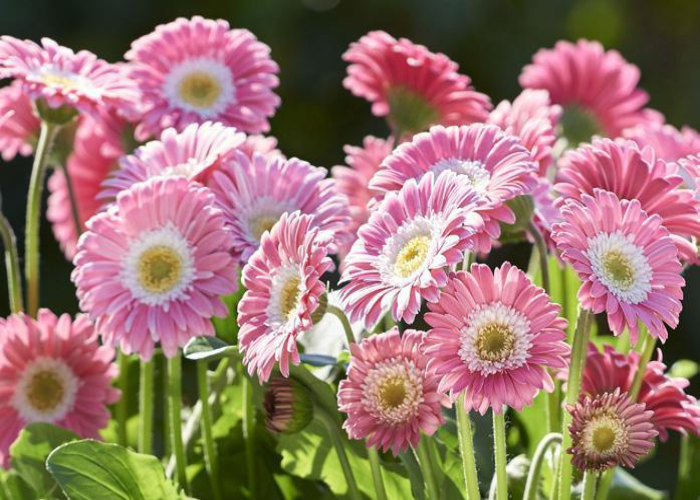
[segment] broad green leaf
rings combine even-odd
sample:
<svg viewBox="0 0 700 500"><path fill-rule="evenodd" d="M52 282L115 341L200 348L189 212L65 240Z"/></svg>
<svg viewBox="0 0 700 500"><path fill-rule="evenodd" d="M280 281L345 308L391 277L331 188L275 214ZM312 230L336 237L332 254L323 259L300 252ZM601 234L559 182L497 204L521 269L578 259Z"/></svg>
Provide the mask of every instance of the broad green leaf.
<svg viewBox="0 0 700 500"><path fill-rule="evenodd" d="M239 279L238 289L235 293L224 297L222 299L229 312L226 318L213 317L212 320L217 336L224 340L228 343L233 345L237 343L238 326L237 321L237 314L238 304L246 291Z"/></svg>
<svg viewBox="0 0 700 500"><path fill-rule="evenodd" d="M230 345L217 337L207 336L193 337L186 345L183 350L184 358L195 361L214 361L229 356L236 355L238 351L236 346Z"/></svg>
<svg viewBox="0 0 700 500"><path fill-rule="evenodd" d="M0 499L5 500L34 500L38 498L36 491L31 488L19 475L15 470L4 470L0 467ZM47 499L56 497L46 497Z"/></svg>
<svg viewBox="0 0 700 500"><path fill-rule="evenodd" d="M700 437L690 435L682 437L681 446L681 453L675 499L680 500L691 498L700 498L700 474L697 473L700 471Z"/></svg>
<svg viewBox="0 0 700 500"><path fill-rule="evenodd" d="M179 492L173 483L166 479L163 468L159 460L153 456L134 453L119 445L103 443L91 439L64 444L54 450L47 459L47 467L69 500L94 500L98 499L131 500L184 500L188 497Z"/></svg>
<svg viewBox="0 0 700 500"><path fill-rule="evenodd" d="M615 476L609 494L609 500L667 500L669 497L667 493L662 491L656 490L645 485L633 476L619 467L615 471ZM695 498L693 497L682 497L686 499Z"/></svg>
<svg viewBox="0 0 700 500"><path fill-rule="evenodd" d="M301 362L308 365L316 367L332 366L338 363L337 359L331 356L324 355L318 354L309 354L301 353L300 356Z"/></svg>
<svg viewBox="0 0 700 500"><path fill-rule="evenodd" d="M694 377L699 372L699 367L698 363L692 360L688 359L682 359L675 362L671 367L669 374L673 377L677 377L681 378L690 379Z"/></svg>

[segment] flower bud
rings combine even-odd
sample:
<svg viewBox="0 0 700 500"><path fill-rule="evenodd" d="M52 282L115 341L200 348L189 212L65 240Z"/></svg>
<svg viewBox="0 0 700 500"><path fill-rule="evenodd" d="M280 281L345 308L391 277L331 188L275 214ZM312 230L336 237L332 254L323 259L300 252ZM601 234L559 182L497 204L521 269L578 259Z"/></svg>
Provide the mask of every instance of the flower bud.
<svg viewBox="0 0 700 500"><path fill-rule="evenodd" d="M503 243L508 243L522 241L525 239L525 234L534 215L534 203L533 198L529 195L523 195L510 200L505 204L515 213L515 222L512 224L500 224L502 233L500 240Z"/></svg>
<svg viewBox="0 0 700 500"><path fill-rule="evenodd" d="M276 376L266 385L263 403L263 407L265 415L265 424L268 430L273 433L292 434L300 432L309 425L313 417L313 403L306 388L294 379Z"/></svg>

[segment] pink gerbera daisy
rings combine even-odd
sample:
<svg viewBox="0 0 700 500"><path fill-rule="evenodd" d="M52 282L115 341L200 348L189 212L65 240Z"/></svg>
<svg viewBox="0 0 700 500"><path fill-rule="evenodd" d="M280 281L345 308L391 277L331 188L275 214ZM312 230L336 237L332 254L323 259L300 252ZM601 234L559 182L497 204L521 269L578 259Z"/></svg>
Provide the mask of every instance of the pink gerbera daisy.
<svg viewBox="0 0 700 500"><path fill-rule="evenodd" d="M220 297L234 292L237 286L237 267L231 255L232 235L226 230L224 214L215 206L214 195L207 188L191 183L184 177L158 177L135 185L117 196L116 203L106 211L94 216L87 224L87 230L80 238L72 278L76 285L81 308L91 315L106 343L120 346L124 353L138 352L143 359L150 359L155 343L159 340L167 358L175 356L179 346L184 346L190 338L203 335L214 335L211 316L226 316L228 312Z"/></svg>
<svg viewBox="0 0 700 500"><path fill-rule="evenodd" d="M480 202L476 193L453 172L442 173L435 182L432 173L428 173L418 182L411 178L399 193L390 193L359 232L359 238L346 258L341 282L347 283L340 294L352 321L363 321L368 328L374 325L389 308L394 319L412 323L419 311L422 298L436 300L439 288L447 283L447 267L461 261L465 250L472 244L474 234L481 229L482 219L475 211Z"/></svg>
<svg viewBox="0 0 700 500"><path fill-rule="evenodd" d="M113 201L120 192L135 184L156 176L183 176L203 183L224 163L232 158L233 154L244 142L246 136L234 128L224 126L220 123L206 122L202 124L195 123L188 126L179 134L174 128L165 129L159 140L151 141L137 149L134 153L119 160L119 167L103 184L103 189L99 195L99 199L108 202Z"/></svg>
<svg viewBox="0 0 700 500"><path fill-rule="evenodd" d="M81 118L75 136L72 152L67 161L67 168L70 175L78 209L78 213L81 226L101 209L101 203L97 197L103 181L117 166L117 160L123 153L121 137L124 127L123 121L107 116L98 120L86 115ZM47 218L51 222L54 234L69 261L74 257L78 239L78 233L72 213L72 208L65 176L62 170L56 170L51 176L48 182L50 193L48 200Z"/></svg>
<svg viewBox="0 0 700 500"><path fill-rule="evenodd" d="M592 145L585 145L566 154L559 170L555 189L564 196L580 200L584 193L591 195L598 188L612 192L620 199L631 200L638 200L642 209L650 215L658 214L675 241L683 260L694 263L697 259L697 249L691 240L700 236L700 201L694 199L694 192L679 187L683 182L683 178L676 174L676 166L654 158L653 152L649 149L641 150L631 141L620 143L607 139L593 141Z"/></svg>
<svg viewBox="0 0 700 500"><path fill-rule="evenodd" d="M636 142L641 149L647 146L651 147L658 158L668 161L676 161L684 157L694 154L700 153L700 133L689 127L684 127L680 130L669 124L657 123L647 123L624 131L623 136Z"/></svg>
<svg viewBox="0 0 700 500"><path fill-rule="evenodd" d="M342 245L349 236L350 217L346 198L338 193L334 179L326 179L327 170L295 158L287 160L279 156L267 157L257 154L250 158L242 152L236 152L232 161L214 173L208 185L215 193L226 215L234 235L234 250L242 262L246 262L260 244L262 234L273 227L283 213L297 211L313 216L314 225L333 233L335 241L331 251L336 252L336 245Z"/></svg>
<svg viewBox="0 0 700 500"><path fill-rule="evenodd" d="M1 36L0 41L0 78L14 78L21 81L23 92L32 100L42 99L51 109L66 106L94 115L106 107L133 114L133 108L137 99L137 93L133 85L120 66L107 63L88 51L75 52L59 45L51 39L43 38L40 45L30 40L22 40L9 36Z"/></svg>
<svg viewBox="0 0 700 500"><path fill-rule="evenodd" d="M661 350L658 350L658 360L649 362L644 373L637 401L646 405L646 409L654 411L650 420L663 441L667 440L669 430L700 435L700 408L696 399L683 390L690 385L687 379L670 377L666 372L667 367L662 361ZM628 393L639 368L639 354L633 350L628 354L618 353L611 345L605 345L601 353L593 343L589 343L581 390L582 398L586 395L593 397L607 392L612 393L617 389Z"/></svg>
<svg viewBox="0 0 700 500"><path fill-rule="evenodd" d="M33 145L37 140L40 129L40 121L36 115L31 101L23 92L21 82L16 81L0 90L0 154L5 161L11 161L18 153L22 156L30 156L33 151Z"/></svg>
<svg viewBox="0 0 700 500"><path fill-rule="evenodd" d="M129 76L140 86L145 115L137 129L137 136L142 139L159 134L166 128L173 127L179 131L191 124L212 120L252 133L269 131L268 117L272 117L281 100L272 90L278 86L278 66L270 57L270 48L245 29L232 29L225 20L211 20L196 16L191 19L180 18L170 23L156 27L155 31L134 41L125 56L130 62Z"/></svg>
<svg viewBox="0 0 700 500"><path fill-rule="evenodd" d="M512 225L516 217L504 203L518 196L531 193L537 182L537 168L530 153L517 138L506 134L498 127L493 125L475 124L470 126L432 127L430 131L415 135L412 141L400 145L384 161L381 168L369 184L371 188L384 192L400 190L409 178L419 179L429 171L437 175L446 170L454 171L470 183L483 202L479 209L484 218L485 228L477 237L475 250L486 252L490 251L492 239L497 239L500 234L499 221Z"/></svg>
<svg viewBox="0 0 700 500"><path fill-rule="evenodd" d="M696 198L700 197L700 154L695 155L691 155L681 159L678 162L680 169L679 173L683 177L685 185L690 189L694 191Z"/></svg>
<svg viewBox="0 0 700 500"><path fill-rule="evenodd" d="M539 164L539 175L542 177L546 176L548 168L552 163L552 148L556 140L555 128L561 116L562 110L560 106L551 104L548 92L544 90L537 90L525 89L512 103L504 100L490 113L487 123L501 127L506 133L520 138L523 144L530 152L533 158Z"/></svg>
<svg viewBox="0 0 700 500"><path fill-rule="evenodd" d="M36 320L20 313L0 320L0 420L0 464L6 469L9 465L9 448L24 427L33 422L51 423L72 431L83 438L100 439L99 431L107 426L111 415L106 406L119 400L120 392L112 387L113 379L118 375L116 366L113 362L114 350L108 346L100 346L95 329L87 316L80 314L73 320L66 314L58 317L49 310L40 309Z"/></svg>
<svg viewBox="0 0 700 500"><path fill-rule="evenodd" d="M261 383L269 379L276 362L283 376L288 377L290 363L299 364L300 360L297 345L297 336L310 329L313 323L312 316L318 307L326 288L320 277L334 266L328 255L332 235L315 226L314 217L297 212L290 214L284 213L271 230L263 233L261 244L243 269L242 282L247 291L238 305L239 347L244 356L243 361L250 374L256 373Z"/></svg>
<svg viewBox="0 0 700 500"><path fill-rule="evenodd" d="M376 116L385 117L398 134L419 132L434 124L452 125L486 121L491 105L489 97L474 90L468 77L458 73L458 65L443 54L430 52L427 48L404 38L397 40L384 31L372 31L350 46L342 58L349 63L348 74L343 83L354 95L364 98L372 103L372 113Z"/></svg>
<svg viewBox="0 0 700 500"><path fill-rule="evenodd" d="M252 159L255 153L263 155L266 159L270 159L274 157L278 157L284 159L285 157L279 149L277 149L278 142L275 137L256 134L257 135L248 135L243 142L238 148L250 158Z"/></svg>
<svg viewBox="0 0 700 500"><path fill-rule="evenodd" d="M564 135L573 146L589 141L593 135L616 137L626 128L649 121L661 121L661 114L644 108L649 99L647 93L637 87L640 75L639 69L625 60L616 50L606 51L599 42L580 40L576 44L566 41L558 41L553 49L542 49L533 56L533 63L524 68L519 80L524 88L548 90L553 103L563 106L563 114L561 120Z"/></svg>
<svg viewBox="0 0 700 500"><path fill-rule="evenodd" d="M638 200L619 200L614 193L596 189L593 196L583 194L580 201L568 199L562 210L563 222L555 224L552 236L562 254L562 258L573 266L582 282L578 297L582 307L596 314L606 311L609 327L615 335L621 335L627 325L632 342L636 342L640 321L646 325L653 336L665 342L667 333L664 322L673 328L677 326L681 309L682 289L685 283L681 275L682 269L677 250L659 215L647 215Z"/></svg>
<svg viewBox="0 0 700 500"><path fill-rule="evenodd" d="M416 447L423 433L430 437L444 421L441 413L443 396L438 390L438 377L426 370L428 359L419 349L425 333L414 330L405 330L402 335L396 327L385 333L373 335L349 347L352 353L346 379L340 381L338 393L339 411L349 414L343 425L351 439L366 439L366 446L381 448L385 451L391 450L396 455L410 446Z"/></svg>
<svg viewBox="0 0 700 500"><path fill-rule="evenodd" d="M497 413L501 413L506 405L519 410L531 404L540 389L552 392L555 384L546 369L566 369L568 362L569 348L565 341L567 321L559 316L561 308L552 302L542 289L533 285L524 273L507 262L492 272L486 265L473 264L470 273L462 271L452 275L436 302L430 303L425 318L431 328L424 341L424 351L430 359L429 369L441 377L439 391L448 392L453 401L464 392L464 411L478 410L482 415L490 408Z"/></svg>

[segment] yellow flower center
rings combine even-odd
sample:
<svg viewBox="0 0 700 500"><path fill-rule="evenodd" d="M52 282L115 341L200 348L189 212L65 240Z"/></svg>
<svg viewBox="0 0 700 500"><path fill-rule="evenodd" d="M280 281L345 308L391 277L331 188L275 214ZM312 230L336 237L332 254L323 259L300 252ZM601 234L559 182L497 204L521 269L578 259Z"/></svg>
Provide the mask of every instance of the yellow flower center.
<svg viewBox="0 0 700 500"><path fill-rule="evenodd" d="M504 361L510 357L515 343L515 338L511 329L506 326L496 323L492 323L484 326L480 329L476 341L476 347L480 358L485 361L497 362Z"/></svg>
<svg viewBox="0 0 700 500"><path fill-rule="evenodd" d="M603 425L594 430L592 437L592 443L594 448L600 453L604 453L610 450L614 446L616 435L614 430L609 426Z"/></svg>
<svg viewBox="0 0 700 500"><path fill-rule="evenodd" d="M250 225L250 230L252 235L260 242L261 238L265 231L271 230L272 228L279 219L279 217L271 215L261 215L251 220Z"/></svg>
<svg viewBox="0 0 700 500"><path fill-rule="evenodd" d="M429 237L421 235L413 238L405 245L397 255L394 267L395 273L401 277L406 278L415 272L425 261L431 241Z"/></svg>
<svg viewBox="0 0 700 500"><path fill-rule="evenodd" d="M27 400L38 412L50 412L62 402L65 394L65 389L61 379L57 374L50 370L43 370L34 374L28 385L27 392Z"/></svg>
<svg viewBox="0 0 700 500"><path fill-rule="evenodd" d="M617 287L623 289L628 289L634 282L634 270L627 257L618 251L609 251L604 257L603 262L603 266L610 280L614 282Z"/></svg>
<svg viewBox="0 0 700 500"><path fill-rule="evenodd" d="M614 455L624 451L628 445L628 427L620 417L609 411L605 411L593 417L587 425L583 433L582 444L587 453L606 457Z"/></svg>
<svg viewBox="0 0 700 500"><path fill-rule="evenodd" d="M296 310L300 293L300 286L301 280L297 277L291 277L284 285L281 292L280 304L282 316L287 317Z"/></svg>
<svg viewBox="0 0 700 500"><path fill-rule="evenodd" d="M200 71L196 71L189 74L182 79L178 88L178 93L181 99L192 106L200 108L209 108L215 103L221 94L222 90L218 81L208 73Z"/></svg>
<svg viewBox="0 0 700 500"><path fill-rule="evenodd" d="M180 256L172 249L166 246L158 245L150 248L143 252L139 258L138 265L138 279L141 286L150 293L163 293L169 291L177 285L180 279L182 272L182 261Z"/></svg>
<svg viewBox="0 0 700 500"><path fill-rule="evenodd" d="M50 72L46 72L41 74L41 80L45 85L53 87L62 88L67 90L76 89L79 85L75 78L68 76L63 75Z"/></svg>
<svg viewBox="0 0 700 500"><path fill-rule="evenodd" d="M381 400L384 407L392 408L396 408L403 404L406 397L406 389L403 380L396 378L391 378L386 380L379 390Z"/></svg>

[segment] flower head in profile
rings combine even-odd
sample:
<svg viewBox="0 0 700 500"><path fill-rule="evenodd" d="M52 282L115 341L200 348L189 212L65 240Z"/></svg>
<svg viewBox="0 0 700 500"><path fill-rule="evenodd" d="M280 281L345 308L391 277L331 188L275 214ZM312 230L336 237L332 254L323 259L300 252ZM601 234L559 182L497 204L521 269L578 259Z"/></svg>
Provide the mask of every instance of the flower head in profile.
<svg viewBox="0 0 700 500"><path fill-rule="evenodd" d="M687 156L700 153L700 133L692 128L686 126L679 130L673 125L655 122L650 122L628 129L623 132L624 137L632 140L638 144L640 149L647 147L651 147L658 158L668 161L676 161Z"/></svg>
<svg viewBox="0 0 700 500"><path fill-rule="evenodd" d="M283 213L271 230L263 233L260 246L253 254L243 269L242 282L246 291L238 306L239 347L243 356L243 362L250 374L256 373L261 383L268 380L277 362L283 377L288 377L290 363L298 365L300 361L296 337L310 329L313 323L312 315L318 308L327 287L321 280L322 275L334 266L328 254L332 236L329 232L320 230L314 223L314 217L297 211L291 214Z"/></svg>
<svg viewBox="0 0 700 500"><path fill-rule="evenodd" d="M503 412L506 405L519 410L532 403L539 390L554 391L554 383L547 370L565 368L568 364L569 348L565 342L567 321L559 316L561 308L552 302L542 289L533 285L523 272L507 262L493 271L481 264L472 265L470 274L462 271L452 275L436 301L428 304L430 309L425 318L431 329L425 338L423 349L430 360L429 369L440 377L439 391L449 393L453 401L463 392L465 411L475 410L483 414L490 408L497 413Z"/></svg>
<svg viewBox="0 0 700 500"><path fill-rule="evenodd" d="M330 251L334 253L349 237L350 220L347 199L339 193L334 180L326 178L327 170L296 158L286 160L280 156L267 157L254 153L252 160L244 152L235 152L231 161L212 175L208 185L215 193L234 235L234 249L241 262L246 262L261 243L261 238L265 231L270 230L285 212L299 211L312 216L314 225L335 235Z"/></svg>
<svg viewBox="0 0 700 500"><path fill-rule="evenodd" d="M399 193L390 193L359 232L359 238L346 258L341 282L346 283L341 292L341 297L352 321L362 320L369 329L376 323L384 312L390 310L394 319L412 323L419 311L422 299L436 300L439 288L447 284L447 267L461 261L465 250L472 245L474 235L482 228L482 219L475 211L480 202L477 195L466 182L462 182L453 172L442 173L434 182L432 173L428 173L418 182L411 178Z"/></svg>
<svg viewBox="0 0 700 500"><path fill-rule="evenodd" d="M368 100L372 105L372 112L375 116L386 117L391 126L400 133L413 133L425 130L431 125L438 124L451 125L486 121L491 105L489 97L474 90L468 77L458 73L458 65L443 54L430 52L427 48L404 38L397 40L384 31L372 31L353 43L342 58L349 63L348 74L343 83L354 95Z"/></svg>
<svg viewBox="0 0 700 500"><path fill-rule="evenodd" d="M51 39L43 38L40 45L30 40L22 40L9 36L1 36L0 41L0 78L13 78L21 82L22 91L32 100L42 100L51 108L69 107L85 113L92 114L109 109L117 110L128 114L132 113L138 94L133 85L120 66L107 63L88 51L75 52L59 45Z"/></svg>
<svg viewBox="0 0 700 500"><path fill-rule="evenodd" d="M568 405L567 410L572 414L572 423L569 428L572 438L572 447L566 451L572 455L572 463L582 471L603 471L618 465L633 469L639 459L645 456L654 445L654 438L658 435L650 421L653 412L647 409L643 403L633 403L627 394L616 389L611 393L606 393L593 397L586 397L575 405Z"/></svg>
<svg viewBox="0 0 700 500"><path fill-rule="evenodd" d="M300 432L310 424L313 419L314 412L313 403L308 391L303 385L294 379L275 376L264 387L263 407L265 418L265 426L271 433L292 434Z"/></svg>
<svg viewBox="0 0 700 500"><path fill-rule="evenodd" d="M24 156L30 156L33 151L33 145L39 136L40 126L40 121L33 108L31 100L23 93L21 81L16 81L11 84L0 89L0 155L4 161L10 162L17 154Z"/></svg>
<svg viewBox="0 0 700 500"><path fill-rule="evenodd" d="M548 90L552 103L563 106L563 114L560 122L564 135L574 147L583 142L588 142L594 134L618 138L624 129L645 122L663 120L660 114L644 108L649 99L647 93L637 87L640 76L639 69L625 60L616 50L606 51L599 42L583 40L574 43L559 40L553 49L542 49L534 55L533 62L524 68L519 79L523 88Z"/></svg>
<svg viewBox="0 0 700 500"><path fill-rule="evenodd" d="M220 296L233 293L237 286L237 266L231 255L232 235L226 230L224 214L215 205L214 195L206 188L190 182L184 177L158 177L137 184L119 194L114 205L90 219L79 241L72 278L76 286L81 308L96 321L96 327L107 344L119 345L125 353L138 353L142 359L150 359L156 342L160 342L166 357L172 357L191 337L214 334L211 316L224 317L229 313Z"/></svg>
<svg viewBox="0 0 700 500"><path fill-rule="evenodd" d="M680 169L679 173L683 177L685 185L690 189L695 192L695 197L700 199L700 154L688 156L679 160L678 163Z"/></svg>
<svg viewBox="0 0 700 500"><path fill-rule="evenodd" d="M163 130L172 127L181 132L188 124L215 121L249 133L265 132L269 130L268 118L273 115L281 100L272 90L278 86L278 66L270 57L270 48L245 29L231 29L228 22L195 16L190 19L180 18L170 23L158 26L153 32L134 41L125 56L129 63L129 75L137 84L141 92L145 115L137 128L137 135L142 139L160 134Z"/></svg>
<svg viewBox="0 0 700 500"><path fill-rule="evenodd" d="M616 335L621 335L627 326L633 343L637 340L640 320L647 327L652 335L665 343L668 334L664 323L673 328L677 326L681 309L682 289L685 283L681 273L682 269L677 250L659 215L647 215L639 201L620 200L614 193L596 189L593 196L583 195L580 201L569 199L562 210L563 222L555 224L552 236L564 260L572 265L582 282L578 297L582 307L596 314L605 311L611 331Z"/></svg>
<svg viewBox="0 0 700 500"><path fill-rule="evenodd" d="M432 172L437 176L447 170L457 173L463 180L468 181L482 202L479 211L484 218L485 226L476 239L476 251L489 252L493 239L497 239L500 234L499 222L511 224L516 220L512 210L506 206L506 202L518 196L531 193L537 183L537 166L533 161L530 153L517 138L506 134L496 125L473 124L469 126L433 127L427 132L415 135L411 142L402 143L385 159L380 169L369 184L371 188L384 192L397 191L410 179L420 179L428 172Z"/></svg>
<svg viewBox="0 0 700 500"><path fill-rule="evenodd" d="M121 393L111 385L119 370L113 362L114 350L108 346L99 346L96 331L86 315L77 315L74 320L67 314L58 317L47 309L40 309L36 320L23 314L16 314L0 320L0 425L0 465L6 469L9 465L9 448L24 427L35 422L51 423L69 430L84 438L100 439L99 431L107 426L111 415L107 406L117 401Z"/></svg>
<svg viewBox="0 0 700 500"><path fill-rule="evenodd" d="M438 390L438 378L426 370L428 359L419 349L425 333L414 330L407 330L401 335L396 327L385 333L372 335L351 346L351 357L346 379L340 382L338 393L339 410L349 415L343 425L351 439L366 439L366 445L392 451L395 455L411 446L417 446L422 433L431 436L443 422L442 411L443 396Z"/></svg>

